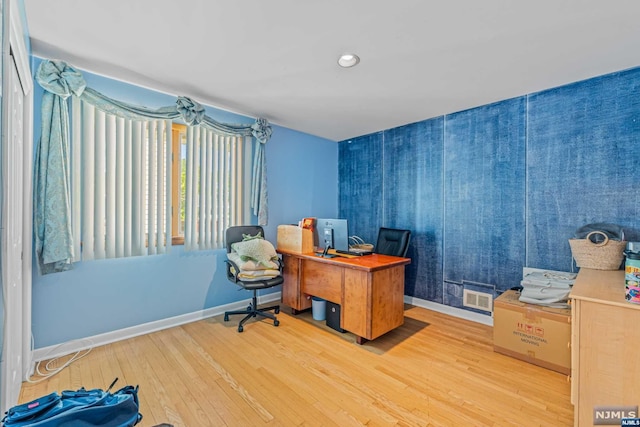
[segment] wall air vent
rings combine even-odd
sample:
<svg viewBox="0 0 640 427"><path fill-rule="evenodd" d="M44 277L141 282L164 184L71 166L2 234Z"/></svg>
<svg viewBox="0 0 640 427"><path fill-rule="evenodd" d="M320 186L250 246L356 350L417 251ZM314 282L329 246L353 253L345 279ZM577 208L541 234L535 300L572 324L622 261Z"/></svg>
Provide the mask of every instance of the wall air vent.
<svg viewBox="0 0 640 427"><path fill-rule="evenodd" d="M465 289L463 291L463 306L489 312L493 312L493 303L492 305L493 298L492 294L479 292Z"/></svg>

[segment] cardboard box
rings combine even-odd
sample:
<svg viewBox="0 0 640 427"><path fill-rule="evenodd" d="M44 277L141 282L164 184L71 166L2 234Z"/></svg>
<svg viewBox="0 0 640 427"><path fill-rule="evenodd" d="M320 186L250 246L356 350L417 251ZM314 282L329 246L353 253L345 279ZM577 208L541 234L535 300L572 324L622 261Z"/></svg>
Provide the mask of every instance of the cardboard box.
<svg viewBox="0 0 640 427"><path fill-rule="evenodd" d="M313 234L311 230L302 228L294 225L279 225L277 228L277 249L297 253L309 253L314 251Z"/></svg>
<svg viewBox="0 0 640 427"><path fill-rule="evenodd" d="M494 300L494 351L549 369L568 375L571 369L571 352L570 348L571 336L571 312L569 308L563 309L553 308L524 303L519 301L519 292L511 290L505 292Z"/></svg>

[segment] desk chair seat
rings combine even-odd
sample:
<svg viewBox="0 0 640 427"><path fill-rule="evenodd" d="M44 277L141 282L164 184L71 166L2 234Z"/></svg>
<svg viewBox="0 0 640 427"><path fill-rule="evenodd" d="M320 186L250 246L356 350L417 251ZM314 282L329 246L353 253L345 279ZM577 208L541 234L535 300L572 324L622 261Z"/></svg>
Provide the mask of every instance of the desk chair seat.
<svg viewBox="0 0 640 427"><path fill-rule="evenodd" d="M284 280L282 274L282 264L280 260L276 261L280 271L280 275L273 277L257 280L244 280L239 277L241 269L236 263L227 258L227 277L229 281L245 289L253 292L252 300L249 306L244 310L228 311L224 313L224 321L228 321L230 315L244 314L245 316L239 323L238 328L238 332L243 332L244 324L250 319L254 317L262 317L272 319L274 326L278 326L279 322L276 316L269 311L279 314L280 309L279 305L261 308L258 308L257 301L257 291L261 289L265 289L282 284ZM232 252L232 244L243 241L245 236L255 236L259 233L264 236L263 228L259 226L234 226L227 229L225 233L225 242L228 255Z"/></svg>
<svg viewBox="0 0 640 427"><path fill-rule="evenodd" d="M409 245L411 234L410 230L394 229L382 227L379 230L377 242L375 249L376 253L381 254L402 257L406 257Z"/></svg>

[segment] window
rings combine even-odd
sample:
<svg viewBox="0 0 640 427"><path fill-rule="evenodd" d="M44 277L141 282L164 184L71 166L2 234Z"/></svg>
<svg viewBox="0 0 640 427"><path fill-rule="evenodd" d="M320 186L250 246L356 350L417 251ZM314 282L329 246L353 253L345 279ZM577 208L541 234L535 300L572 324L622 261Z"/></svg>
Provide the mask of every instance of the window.
<svg viewBox="0 0 640 427"><path fill-rule="evenodd" d="M186 185L186 138L187 126L175 123L172 124L172 174L171 178L172 182L172 207L171 211L172 219L172 242L175 246L184 244L185 205Z"/></svg>
<svg viewBox="0 0 640 427"><path fill-rule="evenodd" d="M74 261L167 253L171 245L184 244L186 250L223 248L224 242L224 231L228 226L250 222L249 199L251 143L242 137L222 135L202 126L189 126L173 123L168 119L125 118L99 110L89 103L74 97L72 107L71 179L72 221L75 255Z"/></svg>
<svg viewBox="0 0 640 427"><path fill-rule="evenodd" d="M202 126L190 126L186 128L185 149L184 222L184 238L186 250L192 250L222 248L224 244L224 232L229 226L250 222L249 201L251 148L250 142L239 136L222 135Z"/></svg>

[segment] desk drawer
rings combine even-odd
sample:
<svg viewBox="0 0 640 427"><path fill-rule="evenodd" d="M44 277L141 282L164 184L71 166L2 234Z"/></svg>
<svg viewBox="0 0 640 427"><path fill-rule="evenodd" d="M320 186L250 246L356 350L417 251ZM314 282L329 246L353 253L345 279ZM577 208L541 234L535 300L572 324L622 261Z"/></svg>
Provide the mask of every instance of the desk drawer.
<svg viewBox="0 0 640 427"><path fill-rule="evenodd" d="M303 260L303 265L301 277L301 292L311 295L319 297L337 304L341 304L343 273L343 268L323 263L311 262Z"/></svg>

